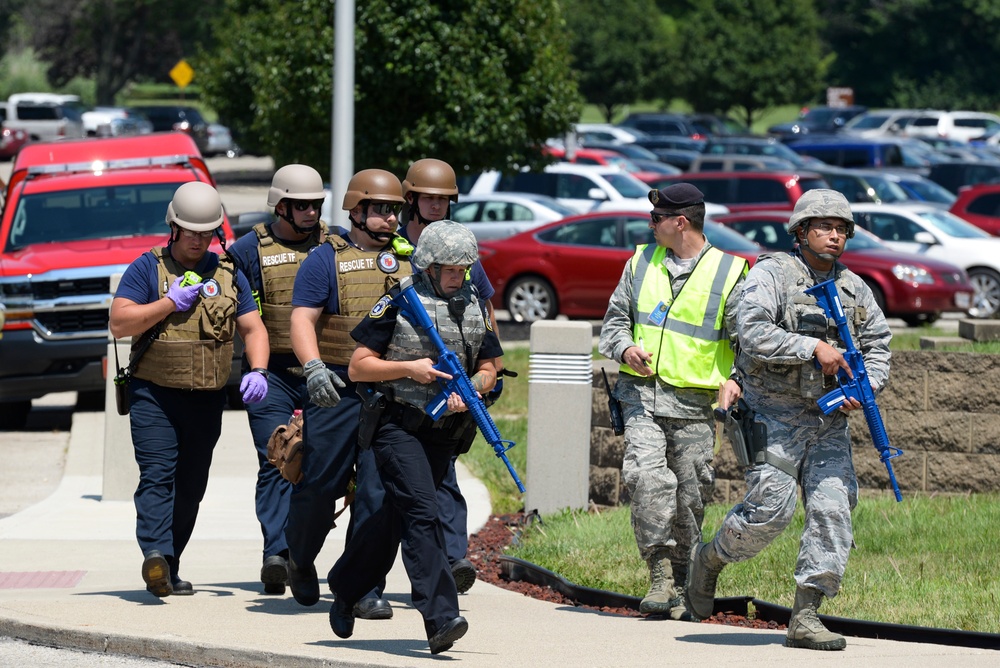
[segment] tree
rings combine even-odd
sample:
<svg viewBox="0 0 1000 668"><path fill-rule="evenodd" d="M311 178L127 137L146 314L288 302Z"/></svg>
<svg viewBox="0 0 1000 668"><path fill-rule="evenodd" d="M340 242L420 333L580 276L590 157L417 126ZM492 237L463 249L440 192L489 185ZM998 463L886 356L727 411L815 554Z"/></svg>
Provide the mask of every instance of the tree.
<svg viewBox="0 0 1000 668"><path fill-rule="evenodd" d="M650 99L662 96L662 89L656 85L662 82L662 73L669 70L668 35L662 16L654 0L576 0L565 16L570 35L573 66L578 75L580 91L587 101L598 106L609 123L620 108L641 99Z"/></svg>
<svg viewBox="0 0 1000 668"><path fill-rule="evenodd" d="M568 41L556 0L369 0L358 4L356 25L355 168L380 167L402 174L412 160L429 155L448 161L460 172L540 163L543 159L535 148L550 137L564 133L579 116L579 98L569 63ZM259 151L273 156L277 164L304 162L327 174L329 170L333 32L333 1L305 0L292 4L279 0L229 1L225 20L228 40L198 60L202 75L203 98L249 136Z"/></svg>
<svg viewBox="0 0 1000 668"><path fill-rule="evenodd" d="M1000 58L1000 4L978 0L849 0L818 0L822 15L828 23L827 38L838 56L831 69L831 76L842 85L853 86L858 102L871 106L958 108L993 110L1000 107L1000 91L990 64Z"/></svg>
<svg viewBox="0 0 1000 668"><path fill-rule="evenodd" d="M770 106L800 102L811 99L821 91L825 65L822 58L819 34L820 22L811 0L703 0L688 16L681 29L682 55L677 68L681 94L698 112L725 112L735 107L741 109L745 124L749 127L757 113Z"/></svg>
<svg viewBox="0 0 1000 668"><path fill-rule="evenodd" d="M168 73L177 61L211 39L210 20L220 9L220 0L35 0L24 5L25 22L34 27L33 44L40 58L49 63L49 80L58 88L77 76L94 77L97 104L113 105L116 94L129 83L143 77L169 82Z"/></svg>

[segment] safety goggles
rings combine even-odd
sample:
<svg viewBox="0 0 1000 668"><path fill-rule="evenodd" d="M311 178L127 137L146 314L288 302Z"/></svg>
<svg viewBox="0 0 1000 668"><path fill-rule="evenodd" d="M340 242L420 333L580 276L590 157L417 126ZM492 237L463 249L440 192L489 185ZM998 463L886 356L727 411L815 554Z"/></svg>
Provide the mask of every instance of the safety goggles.
<svg viewBox="0 0 1000 668"><path fill-rule="evenodd" d="M195 231L184 228L180 228L180 236L191 239L199 239L203 240L211 238L215 234L214 230L208 231Z"/></svg>
<svg viewBox="0 0 1000 668"><path fill-rule="evenodd" d="M386 216L390 214L399 214L402 207L402 203L384 202L373 202L371 205L373 212L377 215L382 216Z"/></svg>
<svg viewBox="0 0 1000 668"><path fill-rule="evenodd" d="M297 211L304 212L313 209L318 211L322 209L323 201L321 198L316 200L296 200L292 201L292 207Z"/></svg>

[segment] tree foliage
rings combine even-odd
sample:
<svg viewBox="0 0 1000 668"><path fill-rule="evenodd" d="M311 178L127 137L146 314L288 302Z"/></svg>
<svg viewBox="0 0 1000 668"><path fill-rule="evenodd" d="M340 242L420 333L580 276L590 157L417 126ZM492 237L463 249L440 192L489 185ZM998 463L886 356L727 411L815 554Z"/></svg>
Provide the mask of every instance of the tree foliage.
<svg viewBox="0 0 1000 668"><path fill-rule="evenodd" d="M358 3L356 23L355 168L380 167L402 174L412 160L429 155L448 161L460 172L537 163L542 159L533 147L564 131L580 117L579 98L569 63L569 44L556 0L368 0ZM257 137L259 151L273 156L277 164L302 162L329 173L334 3L330 0L305 0L292 4L276 0L228 0L225 22L228 39L199 60L203 98L244 137Z"/></svg>
<svg viewBox="0 0 1000 668"><path fill-rule="evenodd" d="M810 100L823 89L824 65L821 51L819 19L811 0L702 0L687 16L680 31L681 53L678 63L679 95L700 112L725 112L735 107L741 111L744 123L750 127L756 114L768 107Z"/></svg>
<svg viewBox="0 0 1000 668"><path fill-rule="evenodd" d="M830 75L842 85L853 86L857 101L870 106L927 107L946 109L964 108L990 110L1000 107L1000 90L990 64L1000 59L1000 3L978 0L818 0L822 15L828 23L827 40L838 55Z"/></svg>
<svg viewBox="0 0 1000 668"><path fill-rule="evenodd" d="M33 45L39 56L49 64L48 76L53 85L59 87L77 76L94 77L97 104L113 105L116 94L129 83L141 78L169 81L168 71L181 59L212 38L209 21L220 8L220 0L34 0L24 4L24 19L34 28Z"/></svg>
<svg viewBox="0 0 1000 668"><path fill-rule="evenodd" d="M663 74L670 71L669 33L655 0L578 0L566 5L566 20L571 39L573 66L578 75L580 90L587 102L596 104L609 123L620 108L641 99L662 97Z"/></svg>

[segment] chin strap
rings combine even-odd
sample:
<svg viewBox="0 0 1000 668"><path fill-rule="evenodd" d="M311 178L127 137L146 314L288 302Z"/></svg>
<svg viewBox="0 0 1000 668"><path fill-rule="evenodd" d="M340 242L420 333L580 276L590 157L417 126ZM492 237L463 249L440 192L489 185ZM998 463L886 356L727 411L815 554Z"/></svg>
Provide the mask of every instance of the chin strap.
<svg viewBox="0 0 1000 668"><path fill-rule="evenodd" d="M288 223L297 234L307 235L313 233L319 224L319 222L308 228L301 227L295 223L294 216L291 212L290 205L287 200L281 200L285 202L285 214L278 213L276 207L275 212L278 217Z"/></svg>
<svg viewBox="0 0 1000 668"><path fill-rule="evenodd" d="M388 243L390 239L394 236L394 232L376 233L370 230L367 226L367 217L368 201L361 202L362 208L361 217L360 221L351 220L354 227L366 233L369 237L378 242L383 243Z"/></svg>

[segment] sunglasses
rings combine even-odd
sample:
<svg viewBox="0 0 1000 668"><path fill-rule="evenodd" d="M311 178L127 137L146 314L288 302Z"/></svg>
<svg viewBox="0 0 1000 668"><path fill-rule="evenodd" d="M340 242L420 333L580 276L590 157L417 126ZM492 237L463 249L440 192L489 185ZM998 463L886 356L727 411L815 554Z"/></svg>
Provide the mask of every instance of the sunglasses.
<svg viewBox="0 0 1000 668"><path fill-rule="evenodd" d="M380 216L386 216L390 214L399 214L403 205L400 203L378 202L380 203L372 203L371 206L374 213Z"/></svg>
<svg viewBox="0 0 1000 668"><path fill-rule="evenodd" d="M302 212L312 209L319 211L322 209L323 202L322 198L317 200L300 200L292 201L292 207L296 210Z"/></svg>
<svg viewBox="0 0 1000 668"><path fill-rule="evenodd" d="M191 230L184 228L180 228L180 235L185 238L206 240L214 236L215 232L214 231L202 231L200 232Z"/></svg>
<svg viewBox="0 0 1000 668"><path fill-rule="evenodd" d="M674 217L678 217L683 214L658 213L654 212L650 212L650 219L654 225L658 225L663 219Z"/></svg>

